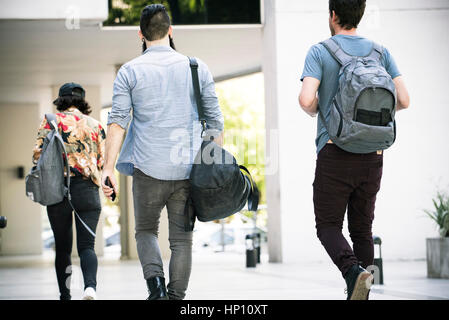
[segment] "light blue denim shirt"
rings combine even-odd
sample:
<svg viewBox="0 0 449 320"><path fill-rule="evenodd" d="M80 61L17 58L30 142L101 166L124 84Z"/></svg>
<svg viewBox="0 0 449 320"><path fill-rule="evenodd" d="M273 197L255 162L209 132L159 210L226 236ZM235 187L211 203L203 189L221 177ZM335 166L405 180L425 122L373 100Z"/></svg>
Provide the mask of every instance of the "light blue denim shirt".
<svg viewBox="0 0 449 320"><path fill-rule="evenodd" d="M132 175L135 167L153 178L164 180L179 180L188 179L195 156L201 146L201 125L198 119L198 115L193 88L189 59L167 46L150 46L141 56L140 56L123 65L120 69L114 82L113 93L112 109L108 116L108 125L115 123L128 130L116 166L117 170L126 175ZM215 85L211 74L206 64L197 58L201 95L208 129L223 130L223 118L215 91Z"/></svg>

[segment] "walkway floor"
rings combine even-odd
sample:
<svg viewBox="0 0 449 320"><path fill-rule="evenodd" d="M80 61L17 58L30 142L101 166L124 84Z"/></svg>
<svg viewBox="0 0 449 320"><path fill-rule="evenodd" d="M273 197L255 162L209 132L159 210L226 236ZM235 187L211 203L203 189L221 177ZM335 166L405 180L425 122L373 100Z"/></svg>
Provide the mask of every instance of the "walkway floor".
<svg viewBox="0 0 449 320"><path fill-rule="evenodd" d="M266 255L262 257L262 263L252 269L245 268L245 255L233 253L210 253L202 254L196 253L194 257L193 268L190 284L186 299L208 300L213 299L247 299L251 300L268 299L345 299L344 291L345 285L337 270L329 263L278 264L268 263ZM0 257L0 299L56 299L58 295L55 273L52 264L52 257ZM426 261L389 262L384 260L384 271L385 285L373 287L370 299L449 299L449 280L431 279L426 278ZM146 290L139 261L119 261L102 258L100 262L98 273L98 299L146 299ZM78 267L75 267L72 288L73 299L81 298L82 277ZM75 265L79 263L75 260Z"/></svg>

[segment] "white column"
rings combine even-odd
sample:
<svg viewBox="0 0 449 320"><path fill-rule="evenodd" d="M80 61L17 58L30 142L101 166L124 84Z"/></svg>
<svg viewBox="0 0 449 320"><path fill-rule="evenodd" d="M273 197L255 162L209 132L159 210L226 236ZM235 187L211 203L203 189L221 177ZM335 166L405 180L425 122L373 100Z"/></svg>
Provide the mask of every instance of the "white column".
<svg viewBox="0 0 449 320"><path fill-rule="evenodd" d="M132 188L132 177L126 177L126 185L120 186L121 190L120 191L121 195L126 194L127 200L127 208L126 212L121 211L121 215L127 214L128 226L127 230L120 231L122 232L126 232L128 240L128 246L127 250L129 259L138 259L138 256L135 235L135 225L134 208Z"/></svg>
<svg viewBox="0 0 449 320"><path fill-rule="evenodd" d="M325 260L327 257L316 236L312 195L312 184L314 177L316 155L314 142L316 131L316 119L312 119L301 110L297 100L301 85L300 77L305 57L310 46L329 36L327 16L328 0L312 1L265 0L264 9L265 15L264 38L264 73L265 77L267 133L271 138L267 140L267 153L272 161L277 160L278 170L272 170L273 174L267 177L267 203L269 215L269 245L270 261L283 262L310 260Z"/></svg>
<svg viewBox="0 0 449 320"><path fill-rule="evenodd" d="M86 100L92 108L92 113L89 115L100 122L101 116L101 110L102 106L101 99L101 86L83 86L86 92ZM101 213L96 233L95 250L98 256L103 256L104 252L104 245L105 245L103 233L103 228L105 216ZM104 196L100 188L99 190L101 199L103 199Z"/></svg>
<svg viewBox="0 0 449 320"><path fill-rule="evenodd" d="M278 80L277 74L276 41L276 18L274 9L275 1L269 0L265 0L263 5L264 11L263 46L262 67L264 75L265 93L266 159L266 195L268 215L268 240L269 262L282 262L282 235L281 214L280 191L280 174L278 165L279 161L279 142L276 136L273 140L273 134L277 135L279 131L277 102L278 90L277 86Z"/></svg>
<svg viewBox="0 0 449 320"><path fill-rule="evenodd" d="M166 260L170 258L171 254L171 251L169 245L168 236L169 238L168 227L168 221L167 208L165 207L162 211L160 220L159 233L158 239L162 257L162 259Z"/></svg>

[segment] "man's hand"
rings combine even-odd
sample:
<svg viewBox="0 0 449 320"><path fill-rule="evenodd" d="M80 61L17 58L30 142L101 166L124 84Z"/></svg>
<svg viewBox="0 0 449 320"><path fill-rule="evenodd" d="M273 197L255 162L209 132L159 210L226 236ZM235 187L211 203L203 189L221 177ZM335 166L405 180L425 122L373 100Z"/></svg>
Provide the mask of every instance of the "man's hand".
<svg viewBox="0 0 449 320"><path fill-rule="evenodd" d="M111 200L112 200L112 195L114 191L117 196L118 194L118 190L117 183L113 170L104 170L102 174L101 182L102 190L105 196ZM109 179L113 187L114 188L107 186L105 182L107 177L109 177Z"/></svg>
<svg viewBox="0 0 449 320"><path fill-rule="evenodd" d="M101 180L101 184L104 195L108 198L112 200L111 197L114 190L116 195L118 194L117 182L114 173L114 165L122 143L123 137L126 130L114 123L113 123L108 126L108 129L106 141L105 162ZM113 188L108 187L105 183L106 178L108 176Z"/></svg>

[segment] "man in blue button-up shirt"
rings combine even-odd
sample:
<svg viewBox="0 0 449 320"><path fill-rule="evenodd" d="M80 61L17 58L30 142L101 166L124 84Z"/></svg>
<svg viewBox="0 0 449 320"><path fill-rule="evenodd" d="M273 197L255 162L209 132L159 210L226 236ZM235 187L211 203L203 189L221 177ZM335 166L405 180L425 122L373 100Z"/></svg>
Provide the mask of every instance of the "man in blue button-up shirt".
<svg viewBox="0 0 449 320"><path fill-rule="evenodd" d="M133 176L133 194L136 223L136 233L137 249L147 283L150 299L184 299L190 274L191 260L192 232L184 232L184 208L189 190L188 180L193 162L201 144L201 125L199 121L188 57L177 52L170 46L172 34L169 18L163 5L149 5L142 12L139 35L146 49L142 55L121 66L114 83L112 108L108 118L108 133L102 184L105 195L111 197L113 190L117 193L117 185L112 171L126 128L128 130L116 167L119 172ZM206 65L198 59L198 67L201 95L208 129L223 131L223 119L216 96L213 78ZM169 224L169 236L172 253L170 264L170 281L166 289L161 257L157 240L160 211L167 205ZM105 186L106 176L110 179L114 189Z"/></svg>

